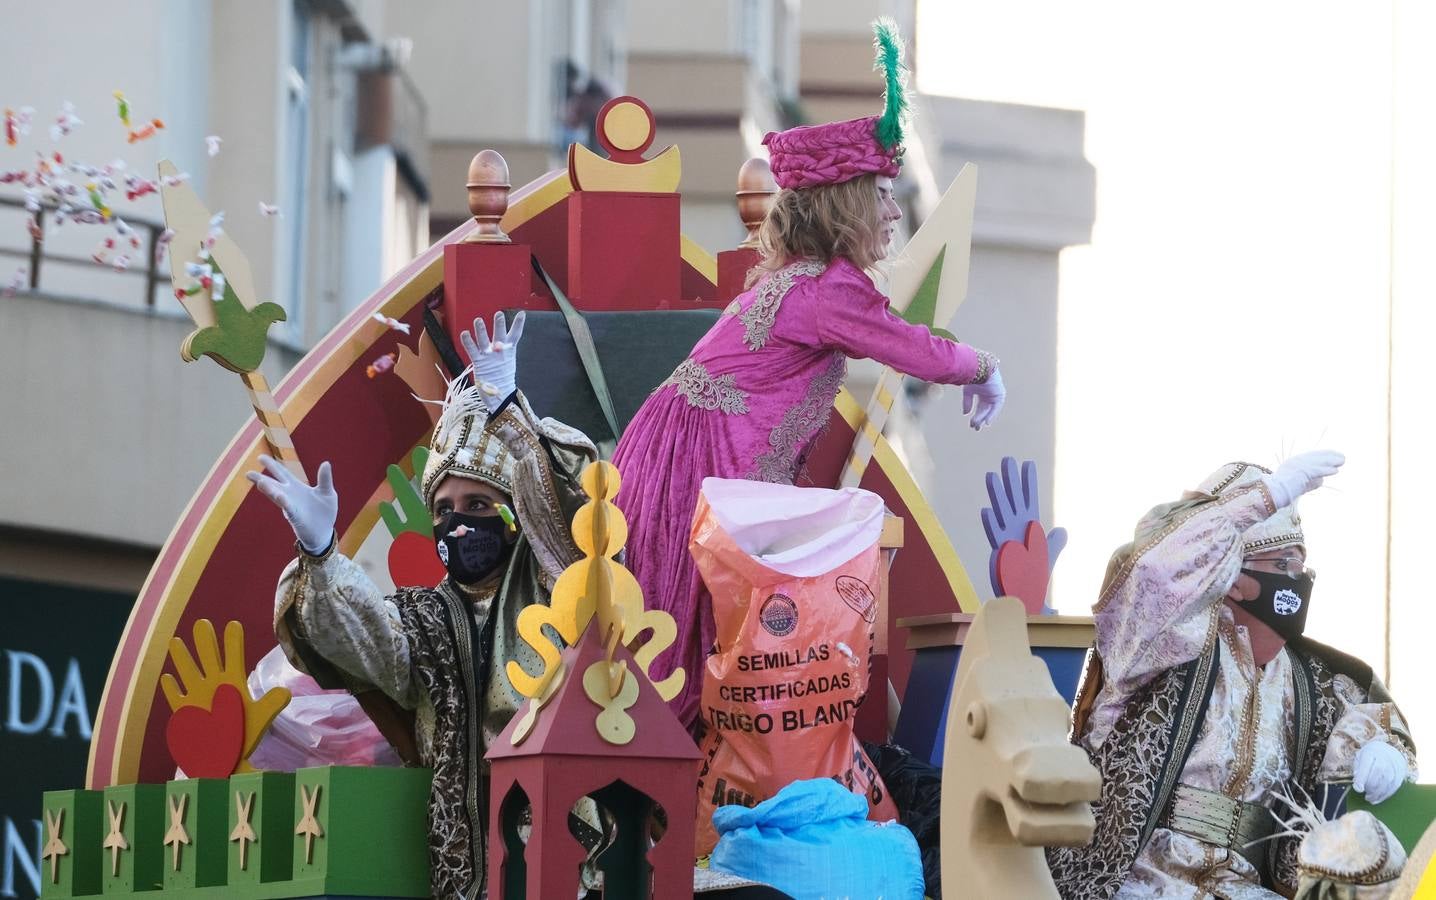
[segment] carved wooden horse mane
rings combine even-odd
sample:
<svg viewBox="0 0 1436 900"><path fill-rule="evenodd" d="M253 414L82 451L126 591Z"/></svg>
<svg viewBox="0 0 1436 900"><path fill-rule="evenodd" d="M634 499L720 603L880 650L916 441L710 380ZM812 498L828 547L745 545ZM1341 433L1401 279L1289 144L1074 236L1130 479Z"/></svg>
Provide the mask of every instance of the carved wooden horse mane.
<svg viewBox="0 0 1436 900"><path fill-rule="evenodd" d="M1003 597L987 602L975 617L961 655L948 712L942 785L942 879L947 897L958 898L1058 898L1043 853L1043 845L1082 844L1091 839L1095 822L1088 802L1098 800L1101 777L1080 749L1068 743L1068 706L1055 689L1045 664L1031 653L1027 639L1025 609L1017 599Z"/></svg>

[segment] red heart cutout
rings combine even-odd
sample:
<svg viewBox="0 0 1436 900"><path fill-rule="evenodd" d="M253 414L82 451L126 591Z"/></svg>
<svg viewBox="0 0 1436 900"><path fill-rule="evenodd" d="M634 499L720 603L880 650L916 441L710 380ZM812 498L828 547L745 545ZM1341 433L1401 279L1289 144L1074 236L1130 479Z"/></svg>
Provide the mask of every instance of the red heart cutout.
<svg viewBox="0 0 1436 900"><path fill-rule="evenodd" d="M388 551L387 560L390 575L395 587L432 587L438 585L447 575L447 570L439 558L432 538L412 531L402 533L395 538Z"/></svg>
<svg viewBox="0 0 1436 900"><path fill-rule="evenodd" d="M210 709L194 706L182 707L174 711L166 727L166 744L177 765L191 778L226 778L233 774L240 760L243 748L245 728L245 716L243 700L238 689L233 684L223 683L216 687Z"/></svg>
<svg viewBox="0 0 1436 900"><path fill-rule="evenodd" d="M1043 611L1050 578L1047 537L1040 522L1034 520L1028 524L1024 542L1007 541L998 550L996 569L998 586L1002 595L1020 598L1029 615L1040 615Z"/></svg>

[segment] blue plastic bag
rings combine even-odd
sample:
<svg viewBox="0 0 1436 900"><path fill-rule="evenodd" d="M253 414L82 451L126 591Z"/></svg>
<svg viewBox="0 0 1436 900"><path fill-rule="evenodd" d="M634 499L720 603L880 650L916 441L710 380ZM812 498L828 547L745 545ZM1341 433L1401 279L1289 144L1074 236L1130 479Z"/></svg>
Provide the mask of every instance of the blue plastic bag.
<svg viewBox="0 0 1436 900"><path fill-rule="evenodd" d="M710 867L774 886L798 900L922 900L925 891L918 843L909 830L898 824L867 821L868 802L831 779L822 778L794 782L771 798L751 808L734 805L719 807L712 816L719 839L710 859Z"/></svg>

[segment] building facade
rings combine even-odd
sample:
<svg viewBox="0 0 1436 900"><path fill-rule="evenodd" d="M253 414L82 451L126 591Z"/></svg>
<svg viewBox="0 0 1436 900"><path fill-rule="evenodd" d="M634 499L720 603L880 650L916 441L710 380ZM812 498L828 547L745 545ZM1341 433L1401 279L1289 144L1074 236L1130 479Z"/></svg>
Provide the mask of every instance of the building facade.
<svg viewBox="0 0 1436 900"><path fill-rule="evenodd" d="M914 0L707 0L685 4L681 20L664 0L522 0L504 4L446 0L415 4L377 0L139 1L119 9L61 0L35 7L0 36L1 104L35 108L29 135L0 150L0 172L33 168L38 154L101 166L119 158L126 172L152 178L160 159L172 159L249 258L259 294L286 307L287 321L273 327L263 372L272 385L347 313L425 246L468 217L463 186L470 157L485 146L504 153L516 188L561 165L568 141L591 141L591 117L604 98L632 92L653 107L659 126L655 148L677 143L683 156L682 230L711 252L730 249L744 236L733 198L739 166L761 151L762 134L794 124L873 114L881 107L881 82L871 69L871 18L888 13L912 36ZM0 614L18 626L5 631L0 662L0 756L36 763L0 800L1 896L34 896L38 790L74 785L88 730L116 638L160 546L211 465L252 412L236 376L207 361L185 364L178 349L193 325L171 295L168 267L152 260L164 216L157 196L112 199L115 212L134 227L144 246L122 273L89 259L110 226L56 224L46 209L41 243L26 234L23 186L0 184L0 287L25 266L16 295L0 298L0 358L12 389L1 393ZM920 97L901 190L907 227L920 223L965 160L982 166L969 296L956 325L959 335L1001 354L1012 400L996 430L973 436L960 419L958 391L914 389L889 429L981 589L987 551L978 523L984 473L1006 454L1039 460L1048 498L1054 450L1057 273L1060 248L1085 241L1092 218L1092 168L1083 161L1081 113ZM136 120L163 119L155 136L130 144L110 92L123 89ZM97 36L81 65L58 53L80 21ZM84 123L52 143L49 122L68 100ZM849 386L861 396L876 372L855 364Z"/></svg>

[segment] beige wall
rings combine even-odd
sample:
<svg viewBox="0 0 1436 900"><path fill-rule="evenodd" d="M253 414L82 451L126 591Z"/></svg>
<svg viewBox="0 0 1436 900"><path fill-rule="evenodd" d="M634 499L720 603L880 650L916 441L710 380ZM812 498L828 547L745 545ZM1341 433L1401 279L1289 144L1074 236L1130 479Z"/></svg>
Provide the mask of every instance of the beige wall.
<svg viewBox="0 0 1436 900"><path fill-rule="evenodd" d="M563 58L565 46L543 30L549 19L567 19L565 8L555 0L526 0L514 3L481 3L470 0L428 0L422 3L388 3L385 22L388 34L409 36L414 42L409 71L430 109L429 133L437 140L546 141L550 136L548 115L555 65ZM545 113L535 121L531 111L537 104Z"/></svg>
<svg viewBox="0 0 1436 900"><path fill-rule="evenodd" d="M629 0L627 18L629 52L633 54L649 52L712 54L726 52L732 49L737 4L731 0L700 0L675 4L670 0Z"/></svg>
<svg viewBox="0 0 1436 900"><path fill-rule="evenodd" d="M22 526L151 546L160 545L222 450L252 414L244 388L236 375L207 360L183 363L178 348L194 326L181 314L149 314L101 304L60 301L41 295L22 295L5 300L0 347L11 389L0 391L0 421L5 422L3 449L5 476L0 479L0 525ZM272 383L295 360L272 345L264 368Z"/></svg>

